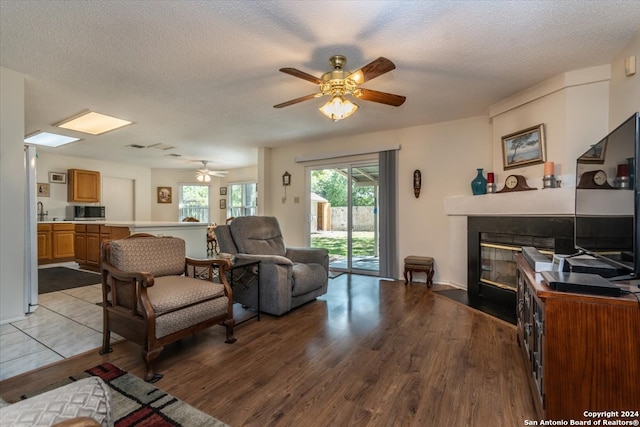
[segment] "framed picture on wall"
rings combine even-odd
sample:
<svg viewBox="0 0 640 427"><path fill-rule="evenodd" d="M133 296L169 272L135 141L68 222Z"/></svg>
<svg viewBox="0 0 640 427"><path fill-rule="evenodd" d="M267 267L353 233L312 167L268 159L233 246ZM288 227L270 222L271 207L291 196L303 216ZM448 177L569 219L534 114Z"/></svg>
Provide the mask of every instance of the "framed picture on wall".
<svg viewBox="0 0 640 427"><path fill-rule="evenodd" d="M65 184L66 182L66 173L56 172L49 172L49 181L50 183L54 183Z"/></svg>
<svg viewBox="0 0 640 427"><path fill-rule="evenodd" d="M227 195L227 188L225 185L224 187L220 187L219 192L220 195Z"/></svg>
<svg viewBox="0 0 640 427"><path fill-rule="evenodd" d="M157 187L157 203L172 203L172 192L171 187Z"/></svg>
<svg viewBox="0 0 640 427"><path fill-rule="evenodd" d="M37 183L37 197L50 197L50 185L47 183Z"/></svg>
<svg viewBox="0 0 640 427"><path fill-rule="evenodd" d="M226 199L220 199L220 209L226 209Z"/></svg>
<svg viewBox="0 0 640 427"><path fill-rule="evenodd" d="M502 137L502 149L504 166L504 170L537 164L545 162L545 148L544 125L540 124L521 131L510 134Z"/></svg>

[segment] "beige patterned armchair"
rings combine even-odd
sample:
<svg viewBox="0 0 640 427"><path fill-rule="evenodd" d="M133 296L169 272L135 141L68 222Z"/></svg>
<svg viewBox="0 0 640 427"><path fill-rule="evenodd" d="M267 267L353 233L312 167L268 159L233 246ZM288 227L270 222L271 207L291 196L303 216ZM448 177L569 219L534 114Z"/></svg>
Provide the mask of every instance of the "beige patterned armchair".
<svg viewBox="0 0 640 427"><path fill-rule="evenodd" d="M213 325L222 324L226 327L226 343L234 343L233 295L225 274L230 265L228 260L197 260L185 257L185 243L182 239L171 237L158 237L146 234L135 234L124 239L104 242L102 248L102 275L104 328L102 353L111 352L110 335L112 331L142 346L142 356L147 368L146 381L155 382L163 376L154 372L153 361L160 353L165 345ZM217 267L219 271L216 278L220 283L214 283L214 273Z"/></svg>

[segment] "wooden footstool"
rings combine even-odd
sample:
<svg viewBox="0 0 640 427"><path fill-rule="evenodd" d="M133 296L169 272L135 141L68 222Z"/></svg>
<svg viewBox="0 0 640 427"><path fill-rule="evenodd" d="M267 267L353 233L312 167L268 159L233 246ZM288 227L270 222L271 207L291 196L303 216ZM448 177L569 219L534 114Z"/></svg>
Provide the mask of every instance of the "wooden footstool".
<svg viewBox="0 0 640 427"><path fill-rule="evenodd" d="M404 270L405 286L412 280L412 272L425 272L427 275L427 280L426 282L429 288L433 284L434 266L434 260L432 257L414 256L407 256L404 260Z"/></svg>

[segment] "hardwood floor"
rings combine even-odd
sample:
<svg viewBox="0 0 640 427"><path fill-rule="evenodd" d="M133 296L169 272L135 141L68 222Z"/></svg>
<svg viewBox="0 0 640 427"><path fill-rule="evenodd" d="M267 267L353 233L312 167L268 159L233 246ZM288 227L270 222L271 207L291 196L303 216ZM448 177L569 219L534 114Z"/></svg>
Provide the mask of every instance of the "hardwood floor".
<svg viewBox="0 0 640 427"><path fill-rule="evenodd" d="M436 285L431 291L423 284L415 283L405 287L403 281L386 281L364 276L344 275L330 281L328 294L282 317L263 315L260 322L251 321L236 328L236 344L224 344L224 327L215 327L167 347L158 359L157 368L165 376L155 385L232 426L512 426L524 425L524 419L536 419L524 366L516 343L514 326L438 295ZM127 341L114 345L114 352L104 356L92 351L45 368L0 382L0 395L11 402L28 390L33 390L107 360L142 378L144 370L138 347Z"/></svg>

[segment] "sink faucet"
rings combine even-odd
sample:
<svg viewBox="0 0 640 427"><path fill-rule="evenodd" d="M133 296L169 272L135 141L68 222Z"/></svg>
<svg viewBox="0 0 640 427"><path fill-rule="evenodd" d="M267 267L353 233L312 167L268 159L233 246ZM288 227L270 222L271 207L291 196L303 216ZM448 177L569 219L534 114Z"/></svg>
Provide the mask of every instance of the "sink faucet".
<svg viewBox="0 0 640 427"><path fill-rule="evenodd" d="M44 211L44 207L42 202L37 202L37 213L38 219L39 221L43 221L45 216L49 215L48 214L48 210L47 212Z"/></svg>

